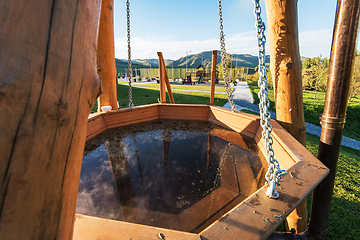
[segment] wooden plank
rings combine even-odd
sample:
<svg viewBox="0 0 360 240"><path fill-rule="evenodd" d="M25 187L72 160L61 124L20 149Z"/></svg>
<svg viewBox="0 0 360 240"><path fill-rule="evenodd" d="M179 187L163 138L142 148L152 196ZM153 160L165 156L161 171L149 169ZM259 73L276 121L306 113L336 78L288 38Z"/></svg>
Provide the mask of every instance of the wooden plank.
<svg viewBox="0 0 360 240"><path fill-rule="evenodd" d="M240 133L229 130L219 129L214 129L210 131L210 134L225 140L234 144L242 148L247 149L248 149L247 145L244 140Z"/></svg>
<svg viewBox="0 0 360 240"><path fill-rule="evenodd" d="M300 161L288 170L293 173L293 177L289 174L282 177L281 184L281 188L278 189L280 195L279 199L270 199L264 193L267 186L264 186L220 219L201 232L200 235L206 239L266 239L281 223L285 218L319 183L328 173L328 169L302 161Z"/></svg>
<svg viewBox="0 0 360 240"><path fill-rule="evenodd" d="M103 114L104 119L106 123L108 129L121 126L138 123L148 121L159 119L158 112L158 108L159 104L151 104L153 105L149 105L137 107L122 109L117 110L104 113Z"/></svg>
<svg viewBox="0 0 360 240"><path fill-rule="evenodd" d="M87 127L86 137L86 141L99 134L107 129L107 127L103 117L101 114L97 114L96 116L91 116L88 118Z"/></svg>
<svg viewBox="0 0 360 240"><path fill-rule="evenodd" d="M74 227L73 240L97 240L101 239L112 240L130 240L128 239L137 240L157 240L161 239L158 236L161 232L166 240L177 240L181 239L192 240L201 240L200 235L185 232L177 231L161 228L152 227L143 225L111 220L93 217L82 215L77 214L75 220Z"/></svg>
<svg viewBox="0 0 360 240"><path fill-rule="evenodd" d="M210 108L208 121L220 125L238 132L243 132L241 133L247 134L253 137L259 127L259 117L253 115L240 112L232 112L231 110L219 107L210 106Z"/></svg>
<svg viewBox="0 0 360 240"><path fill-rule="evenodd" d="M160 105L159 108L159 118L162 119L170 119L185 120L206 121L207 121L208 117L208 110L209 106L205 105L193 105L177 104L173 104L171 105Z"/></svg>
<svg viewBox="0 0 360 240"><path fill-rule="evenodd" d="M178 215L181 227L185 231L191 231L195 229L209 218L225 206L235 198L239 195L239 194L224 187L220 187L187 209L183 212Z"/></svg>
<svg viewBox="0 0 360 240"><path fill-rule="evenodd" d="M170 229L174 230L183 231L180 224L178 215L171 214L160 212L151 211L146 209L137 208L126 206L122 206L122 212L128 215L126 216L128 217L124 218L123 217L123 221L150 226L154 227L158 227Z"/></svg>
<svg viewBox="0 0 360 240"><path fill-rule="evenodd" d="M211 78L211 86L210 101L210 105L214 105L214 101L215 85L216 72L217 56L217 50L213 50L212 53L212 61Z"/></svg>

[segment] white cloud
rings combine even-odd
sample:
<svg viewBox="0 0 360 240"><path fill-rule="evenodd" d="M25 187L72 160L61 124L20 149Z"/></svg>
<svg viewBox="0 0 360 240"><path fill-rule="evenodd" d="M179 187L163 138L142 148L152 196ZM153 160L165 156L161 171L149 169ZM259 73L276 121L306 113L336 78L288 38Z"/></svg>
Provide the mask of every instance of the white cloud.
<svg viewBox="0 0 360 240"><path fill-rule="evenodd" d="M184 56L187 51L191 51L191 54L199 53L203 51L218 50L220 49L219 39L217 38L205 40L190 40L184 41L168 39L164 36L160 37L149 36L145 37L134 37L131 43L133 59L148 59L151 52L151 58L157 58L156 51L162 51L165 59L177 59ZM332 29L321 29L323 30L307 31L303 31L299 33L300 54L306 57L313 57L321 55L324 57L329 57L332 37ZM226 36L226 49L228 53L248 54L257 55L257 42L255 34L255 31L249 31ZM116 58L127 58L127 38L115 38L115 52ZM269 46L267 41L266 51L269 55Z"/></svg>
<svg viewBox="0 0 360 240"><path fill-rule="evenodd" d="M149 58L149 54L155 52L159 51L163 52L164 58L171 59L177 59L185 55L187 51L191 51L192 54L213 50L220 49L219 39L199 40L193 40L183 41L171 40L164 38L149 37L143 38L135 37L131 42L132 58L135 59ZM257 51L257 42L254 31L250 31L231 35L225 36L226 48L228 53L249 53L255 55ZM126 38L117 38L115 41L115 52L116 58L127 58L127 43ZM151 58L157 58L156 54L151 54Z"/></svg>
<svg viewBox="0 0 360 240"><path fill-rule="evenodd" d="M329 57L330 55L331 44L332 38L332 29L321 29L323 30L303 31L299 33L300 52L301 56L308 57L313 57L320 56L320 54L324 57Z"/></svg>

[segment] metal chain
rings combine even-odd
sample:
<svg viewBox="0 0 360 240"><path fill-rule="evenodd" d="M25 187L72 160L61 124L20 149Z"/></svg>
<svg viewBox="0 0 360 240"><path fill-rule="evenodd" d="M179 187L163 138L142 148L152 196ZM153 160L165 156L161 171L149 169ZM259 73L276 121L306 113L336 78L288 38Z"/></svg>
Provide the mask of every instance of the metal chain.
<svg viewBox="0 0 360 240"><path fill-rule="evenodd" d="M220 28L220 41L222 65L224 80L225 87L228 100L230 104L232 111L236 111L237 109L236 105L234 103L233 97L230 86L230 82L229 77L227 65L226 51L225 44L225 35L223 31L223 27L222 10L221 0L218 0L219 15L220 19L219 18Z"/></svg>
<svg viewBox="0 0 360 240"><path fill-rule="evenodd" d="M274 151L272 147L273 142L273 138L271 137L272 127L269 123L270 118L270 114L268 110L270 103L267 98L268 94L266 71L266 66L265 62L266 58L265 51L265 46L266 38L264 33L265 31L265 25L261 17L261 8L258 0L254 0L255 9L256 25L257 34L259 57L259 64L258 68L259 76L258 86L261 88L258 94L260 101L259 105L260 115L261 119L260 124L263 129L262 136L265 140L268 163L269 168L265 176L265 178L269 184L269 188L265 192L268 197L273 198L277 198L280 196L274 186L280 185L279 180L282 175L286 174L286 171L281 169L278 161L274 157Z"/></svg>
<svg viewBox="0 0 360 240"><path fill-rule="evenodd" d="M131 84L132 80L132 76L131 57L131 53L130 28L130 5L129 0L127 0L126 7L127 5L127 34L128 52L128 72L129 88L129 108L131 108L133 107L132 96L132 88Z"/></svg>

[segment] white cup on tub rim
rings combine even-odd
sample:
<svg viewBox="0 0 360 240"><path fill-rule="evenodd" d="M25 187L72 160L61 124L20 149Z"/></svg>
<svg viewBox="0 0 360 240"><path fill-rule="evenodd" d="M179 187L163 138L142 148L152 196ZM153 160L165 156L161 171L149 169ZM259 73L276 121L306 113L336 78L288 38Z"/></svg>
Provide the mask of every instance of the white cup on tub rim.
<svg viewBox="0 0 360 240"><path fill-rule="evenodd" d="M101 110L105 112L111 111L112 107L110 106L103 106L102 105Z"/></svg>

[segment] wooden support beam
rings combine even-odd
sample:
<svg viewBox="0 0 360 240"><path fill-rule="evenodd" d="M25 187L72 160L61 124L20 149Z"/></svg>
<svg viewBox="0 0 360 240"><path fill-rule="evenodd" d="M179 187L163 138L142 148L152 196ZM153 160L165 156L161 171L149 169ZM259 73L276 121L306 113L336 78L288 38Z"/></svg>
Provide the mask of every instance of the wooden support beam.
<svg viewBox="0 0 360 240"><path fill-rule="evenodd" d="M170 101L170 103L175 104L171 88L168 77L165 64L163 57L162 52L158 52L159 62L160 81L160 102L162 103L166 103L166 99L165 84L167 89Z"/></svg>
<svg viewBox="0 0 360 240"><path fill-rule="evenodd" d="M102 106L111 106L113 110L118 109L117 103L116 74L117 72L115 64L114 41L114 33L113 14L114 0L102 0L101 12L99 30L98 42L97 55L98 73L101 80L102 94L99 98L98 111L100 112Z"/></svg>
<svg viewBox="0 0 360 240"><path fill-rule="evenodd" d="M63 1L43 0L35 0L31 2L20 0L0 1L0 60L1 64L0 79L0 157L0 239L72 239L72 234L86 130L88 116L100 92L100 82L96 69L96 53L97 37L100 14L100 0Z"/></svg>
<svg viewBox="0 0 360 240"><path fill-rule="evenodd" d="M306 132L303 107L302 85L301 74L301 64L298 40L297 7L297 0L266 0L266 5L268 26L270 51L270 64L275 94L276 111L277 121L293 136L301 143L305 146L306 138ZM307 227L307 218L306 199L287 217L287 222L289 229L294 228L299 232L305 231Z"/></svg>
<svg viewBox="0 0 360 240"><path fill-rule="evenodd" d="M162 55L159 55L159 69L160 81L159 79L160 85L160 103L162 104L166 103L166 93L164 79L164 70L160 59Z"/></svg>
<svg viewBox="0 0 360 240"><path fill-rule="evenodd" d="M210 101L210 105L214 105L214 97L215 89L216 73L217 55L217 50L213 50L212 53L212 61L211 78L211 88Z"/></svg>

